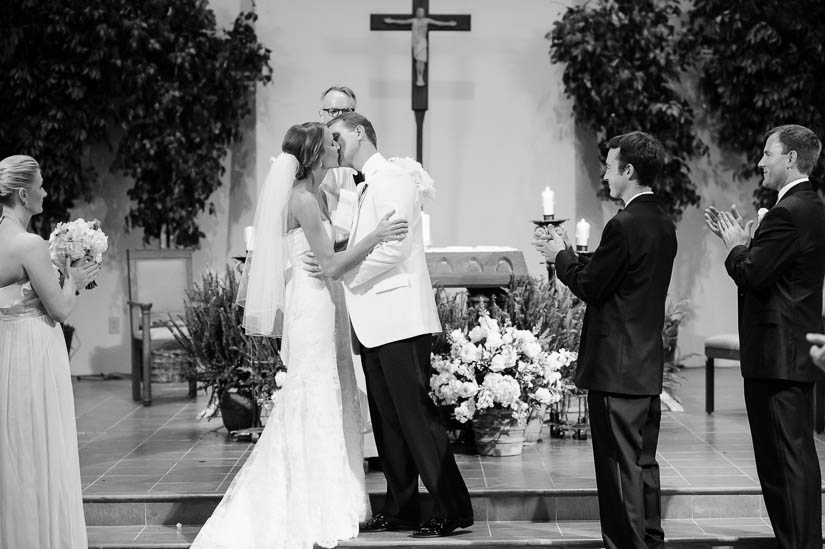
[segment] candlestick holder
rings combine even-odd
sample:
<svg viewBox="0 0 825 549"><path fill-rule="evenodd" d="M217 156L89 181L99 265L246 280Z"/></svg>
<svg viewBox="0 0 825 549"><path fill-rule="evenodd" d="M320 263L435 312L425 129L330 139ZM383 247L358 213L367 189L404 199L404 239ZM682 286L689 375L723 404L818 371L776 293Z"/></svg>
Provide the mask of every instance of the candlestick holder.
<svg viewBox="0 0 825 549"><path fill-rule="evenodd" d="M586 258L588 261L592 257L593 253L592 251L588 251L588 245L576 245L575 248L576 253L579 257Z"/></svg>
<svg viewBox="0 0 825 549"><path fill-rule="evenodd" d="M570 220L566 218L557 218L553 215L543 215L541 220L532 220L530 221L538 227L534 230L534 234L539 234L540 229L542 234L546 234L547 230L546 228L551 225L554 227L557 227Z"/></svg>
<svg viewBox="0 0 825 549"><path fill-rule="evenodd" d="M535 226L533 233L534 237L539 238L548 233L548 228L552 226L554 230L570 219L563 218L556 218L555 215L543 215L541 220L530 220ZM548 274L548 279L551 281L555 279L555 269L553 264L548 262L546 265Z"/></svg>

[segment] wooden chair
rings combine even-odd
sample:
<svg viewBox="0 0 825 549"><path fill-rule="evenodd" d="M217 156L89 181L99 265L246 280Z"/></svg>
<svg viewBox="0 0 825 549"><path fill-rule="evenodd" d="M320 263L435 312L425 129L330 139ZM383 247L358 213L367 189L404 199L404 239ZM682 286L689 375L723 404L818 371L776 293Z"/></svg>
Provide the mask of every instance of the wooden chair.
<svg viewBox="0 0 825 549"><path fill-rule="evenodd" d="M721 359L740 360L739 334L723 334L709 337L704 342L706 361L706 394L705 399L706 413L712 414L714 410L714 377L715 359ZM814 425L816 433L822 433L825 428L825 380L816 380L814 390Z"/></svg>
<svg viewBox="0 0 825 549"><path fill-rule="evenodd" d="M142 400L144 406L151 406L151 355L153 350L178 349L179 345L165 324L171 318L183 317L186 292L193 286L192 250L153 249L149 250L127 250L128 294L130 313L132 372L132 398L136 401ZM195 397L195 380L189 380L189 397Z"/></svg>

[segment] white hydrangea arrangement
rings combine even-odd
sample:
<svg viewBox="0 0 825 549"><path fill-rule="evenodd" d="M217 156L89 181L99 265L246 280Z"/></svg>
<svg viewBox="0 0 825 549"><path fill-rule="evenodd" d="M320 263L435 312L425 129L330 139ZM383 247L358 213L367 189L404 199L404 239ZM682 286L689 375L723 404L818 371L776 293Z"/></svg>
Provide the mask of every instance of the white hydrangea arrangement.
<svg viewBox="0 0 825 549"><path fill-rule="evenodd" d="M435 198L435 193L434 180L419 162L409 157L393 157L388 159L408 173L413 180L419 193L421 203L423 207L431 203Z"/></svg>
<svg viewBox="0 0 825 549"><path fill-rule="evenodd" d="M559 402L563 394L561 370L576 360L576 353L564 350L545 352L534 334L527 330L518 330L506 320L503 328L485 312L479 316L478 324L466 334L460 330L455 330L448 335L451 346L450 355L432 355L434 371L430 381L430 395L437 404L453 407L453 417L462 423L472 420L478 413L490 408L510 409L521 423L525 421L531 409Z"/></svg>
<svg viewBox="0 0 825 549"><path fill-rule="evenodd" d="M58 223L49 238L49 251L52 262L59 268L63 266L66 259L72 262L88 257L100 265L104 253L108 248L108 238L101 229L101 223L97 220L86 221L82 217L69 222ZM93 281L87 287L88 289L95 288L97 284Z"/></svg>

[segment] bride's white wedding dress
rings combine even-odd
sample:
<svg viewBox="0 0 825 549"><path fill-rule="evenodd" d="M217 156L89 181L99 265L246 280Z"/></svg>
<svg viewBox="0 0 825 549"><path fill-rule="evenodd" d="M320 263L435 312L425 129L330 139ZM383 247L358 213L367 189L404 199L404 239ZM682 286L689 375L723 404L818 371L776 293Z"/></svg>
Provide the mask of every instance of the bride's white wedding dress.
<svg viewBox="0 0 825 549"><path fill-rule="evenodd" d="M287 367L287 382L278 393L266 427L244 466L234 479L222 500L193 543L192 549L311 549L314 544L324 547L335 547L338 541L357 537L359 523L367 518L369 511L362 460L363 448L358 391L349 354L349 328L339 282L312 278L303 268L301 255L310 249L302 229L298 228L287 233L285 244L293 267L287 276L282 356ZM326 223L327 233L333 232L331 226Z"/></svg>

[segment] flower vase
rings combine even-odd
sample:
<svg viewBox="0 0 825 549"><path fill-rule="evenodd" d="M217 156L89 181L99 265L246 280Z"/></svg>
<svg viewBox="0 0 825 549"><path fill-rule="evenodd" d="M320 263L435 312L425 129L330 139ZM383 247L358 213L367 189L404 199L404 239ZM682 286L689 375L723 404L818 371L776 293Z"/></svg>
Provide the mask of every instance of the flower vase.
<svg viewBox="0 0 825 549"><path fill-rule="evenodd" d="M476 450L480 455L491 456L513 456L522 454L524 439L524 427L515 416L512 410L491 408L481 412L473 421L473 427Z"/></svg>
<svg viewBox="0 0 825 549"><path fill-rule="evenodd" d="M534 444L540 440L541 436L541 432L546 412L546 406L540 405L530 410L524 430L524 444Z"/></svg>
<svg viewBox="0 0 825 549"><path fill-rule="evenodd" d="M251 397L237 392L224 391L219 402L221 416L225 429L229 432L241 429L246 429L253 426L253 419L255 402Z"/></svg>

